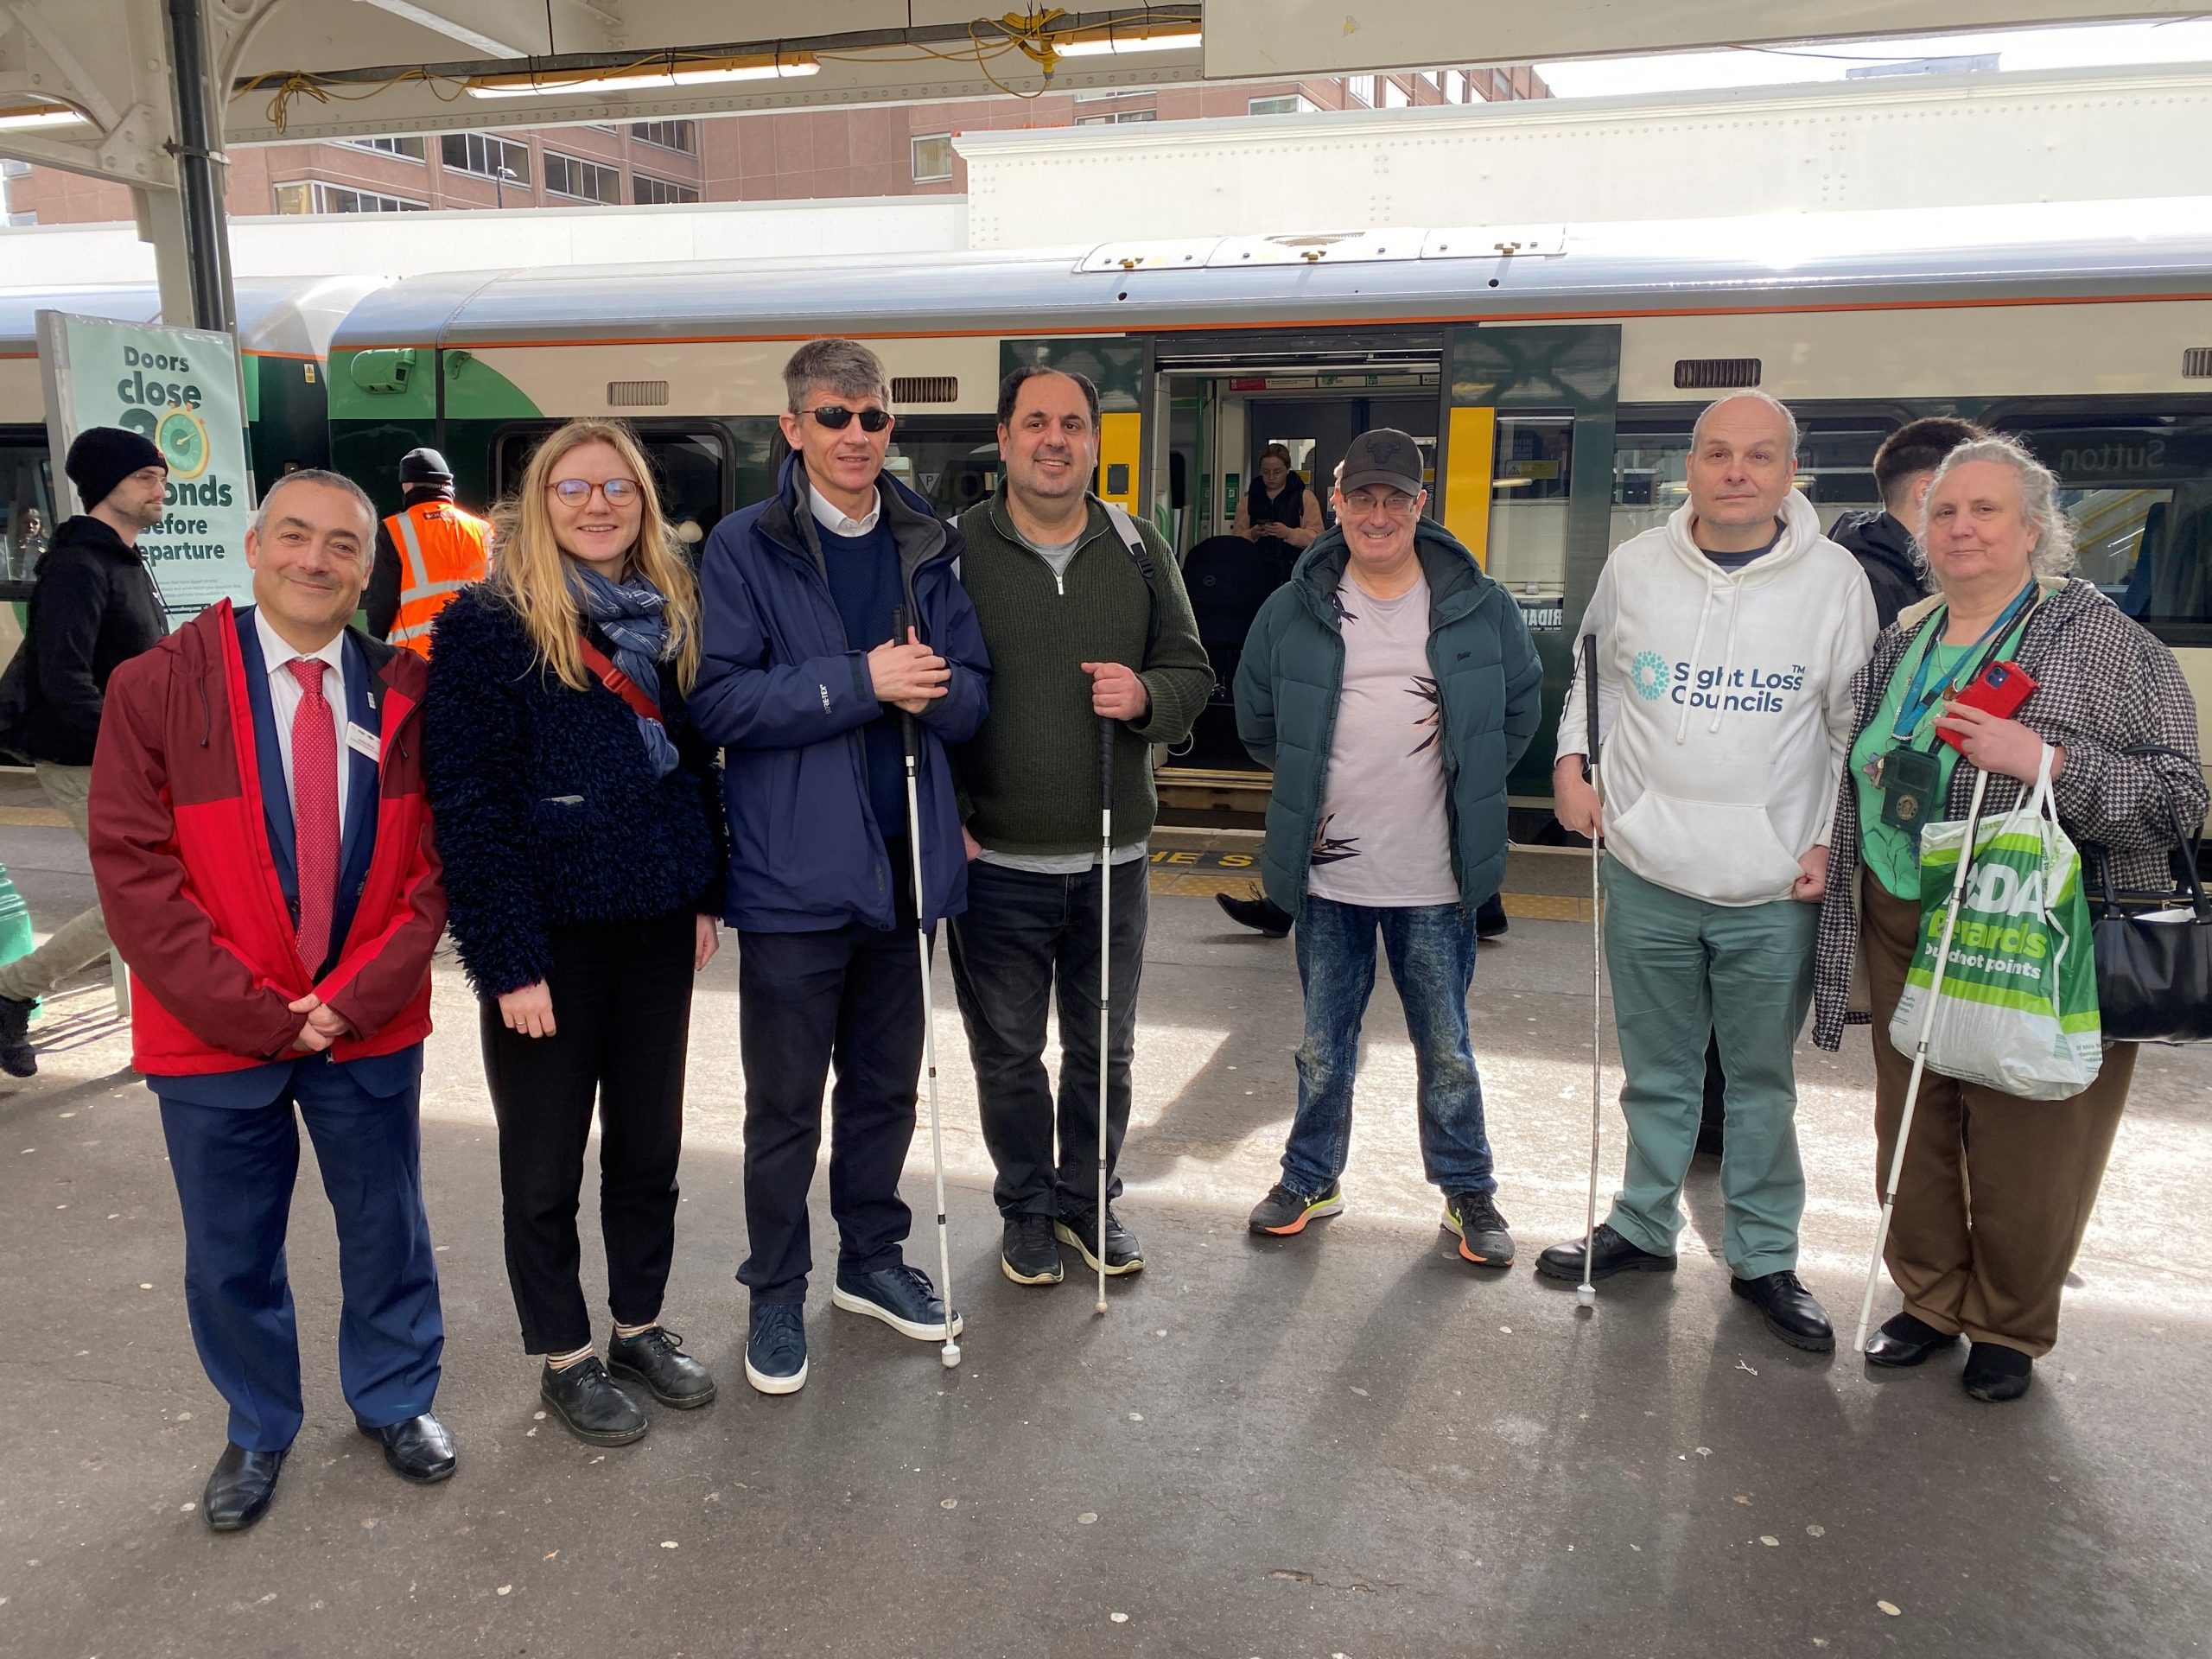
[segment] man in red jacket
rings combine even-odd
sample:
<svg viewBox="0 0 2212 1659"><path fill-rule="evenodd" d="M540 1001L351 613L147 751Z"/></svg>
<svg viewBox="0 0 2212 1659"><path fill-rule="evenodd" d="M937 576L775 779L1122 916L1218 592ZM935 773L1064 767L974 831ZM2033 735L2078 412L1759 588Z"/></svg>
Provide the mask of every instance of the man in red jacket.
<svg viewBox="0 0 2212 1659"><path fill-rule="evenodd" d="M203 1515L215 1530L242 1530L264 1514L302 1415L298 1355L283 1246L304 1117L335 1216L344 1296L338 1356L347 1403L397 1473L418 1483L445 1479L455 1467L452 1440L432 1413L443 1339L437 1282L421 1193L417 1112L432 952L446 913L420 762L423 661L347 629L372 567L375 512L359 486L334 474L289 474L265 497L245 545L256 604L241 612L223 601L111 676L92 769L89 836L97 884L114 943L132 971L134 1063L157 1096L185 1226L187 1303L195 1344L211 1381L229 1403L228 1445L207 1485Z"/></svg>

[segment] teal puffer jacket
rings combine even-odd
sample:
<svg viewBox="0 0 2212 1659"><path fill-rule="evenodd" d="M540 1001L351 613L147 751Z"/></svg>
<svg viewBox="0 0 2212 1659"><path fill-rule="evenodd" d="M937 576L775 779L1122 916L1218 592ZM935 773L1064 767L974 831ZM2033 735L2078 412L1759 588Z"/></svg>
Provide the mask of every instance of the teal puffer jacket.
<svg viewBox="0 0 2212 1659"><path fill-rule="evenodd" d="M1441 741L1453 871L1463 907L1471 911L1499 889L1507 852L1507 776L1530 741L1539 722L1543 671L1519 606L1511 594L1482 571L1466 549L1442 528L1424 518L1416 528L1416 548L1432 597L1427 657L1440 688ZM1340 530L1332 529L1301 556L1289 580L1264 602L1248 636L1234 685L1239 734L1249 753L1274 772L1261 873L1268 898L1294 915L1302 911L1342 688L1344 652L1335 596L1350 556Z"/></svg>

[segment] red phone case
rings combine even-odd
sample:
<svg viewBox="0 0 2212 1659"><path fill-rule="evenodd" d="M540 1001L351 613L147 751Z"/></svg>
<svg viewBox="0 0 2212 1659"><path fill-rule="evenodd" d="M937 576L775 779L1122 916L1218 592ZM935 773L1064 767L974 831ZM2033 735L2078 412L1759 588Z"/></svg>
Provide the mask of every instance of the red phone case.
<svg viewBox="0 0 2212 1659"><path fill-rule="evenodd" d="M2009 662L1991 663L1953 702L1952 707L1964 705L1980 709L2000 718L2012 718L2038 687L2037 682L2024 670ZM1958 734L1941 729L1937 734L1957 751L1963 747Z"/></svg>

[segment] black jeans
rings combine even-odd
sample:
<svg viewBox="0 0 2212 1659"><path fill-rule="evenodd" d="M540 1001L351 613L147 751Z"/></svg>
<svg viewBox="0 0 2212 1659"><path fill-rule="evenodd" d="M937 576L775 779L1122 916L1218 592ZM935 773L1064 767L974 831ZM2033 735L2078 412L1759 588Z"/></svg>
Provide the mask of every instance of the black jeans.
<svg viewBox="0 0 2212 1659"><path fill-rule="evenodd" d="M592 1343L591 1323L578 1277L580 1250L575 1219L595 1099L601 1130L601 1214L612 1314L619 1324L640 1325L658 1318L672 1255L689 1018L694 979L696 918L689 910L646 921L554 927L549 980L556 1029L554 1036L531 1039L505 1027L495 999L481 1002L480 1029L486 1080L499 1127L505 1259L528 1353L564 1353Z"/></svg>
<svg viewBox="0 0 2212 1659"><path fill-rule="evenodd" d="M840 1234L839 1273L867 1273L899 1263L912 1218L898 1187L914 1130L924 1027L909 851L904 836L885 840L894 880L894 926L880 931L856 923L811 932L740 932L740 1034L746 1084L744 1192L750 1252L736 1275L759 1301L801 1303L812 1263L807 1201L820 1143L823 1091L834 1062L829 1197Z"/></svg>
<svg viewBox="0 0 2212 1659"><path fill-rule="evenodd" d="M950 964L976 1076L982 1129L996 1169L995 1198L1003 1215L1060 1216L1096 1200L1098 1116L1100 899L1097 870L1058 876L1006 869L976 859L969 866L969 906L950 925ZM1147 864L1141 859L1115 866L1111 873L1108 1147L1109 1199L1122 1191L1116 1169L1131 1108L1131 1066L1148 908ZM1062 1060L1057 1108L1042 1058L1048 1008L1057 982Z"/></svg>

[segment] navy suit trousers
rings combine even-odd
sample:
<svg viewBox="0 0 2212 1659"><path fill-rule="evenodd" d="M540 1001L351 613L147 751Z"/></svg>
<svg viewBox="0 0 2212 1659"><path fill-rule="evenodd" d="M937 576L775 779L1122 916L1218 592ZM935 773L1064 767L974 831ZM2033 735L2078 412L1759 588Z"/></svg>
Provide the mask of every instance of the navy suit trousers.
<svg viewBox="0 0 2212 1659"><path fill-rule="evenodd" d="M342 1295L338 1355L344 1394L359 1425L381 1428L430 1410L440 1378L443 1331L437 1280L420 1182L419 1077L397 1095L371 1095L345 1066L319 1056L301 1059L276 1097L264 1105L205 1104L161 1092L166 1079L154 1079L185 1227L187 1304L195 1345L209 1380L229 1404L229 1440L251 1451L289 1448L303 1421L300 1366L284 1243L299 1160L298 1120L305 1119L336 1223Z"/></svg>

